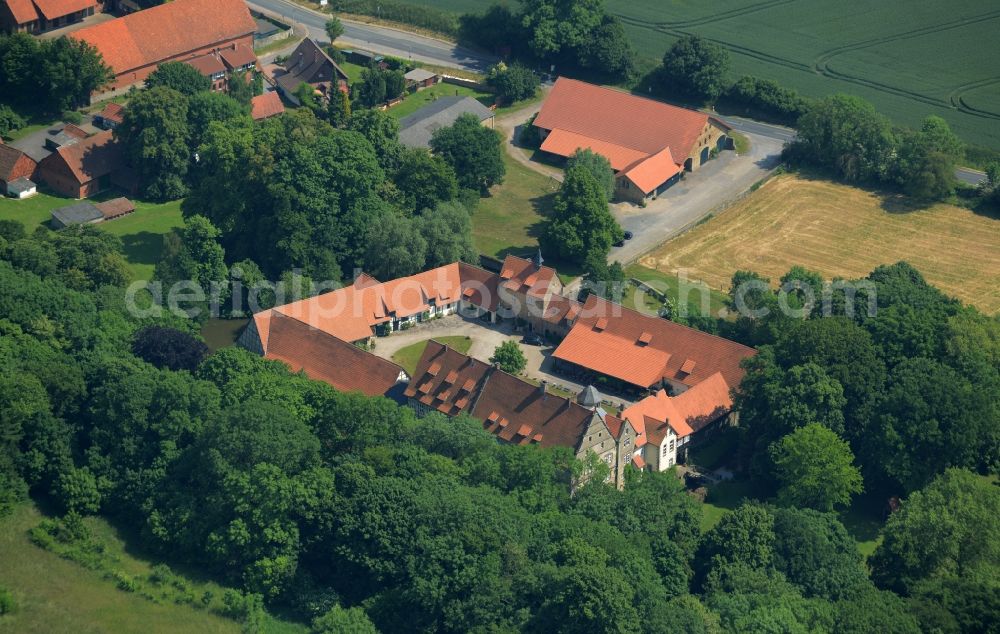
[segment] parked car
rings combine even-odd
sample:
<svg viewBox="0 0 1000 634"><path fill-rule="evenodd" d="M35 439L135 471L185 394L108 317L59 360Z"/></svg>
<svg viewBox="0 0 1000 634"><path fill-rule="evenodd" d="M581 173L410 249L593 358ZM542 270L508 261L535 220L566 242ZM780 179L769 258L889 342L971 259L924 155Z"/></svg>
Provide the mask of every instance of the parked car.
<svg viewBox="0 0 1000 634"><path fill-rule="evenodd" d="M543 345L543 340L538 334L532 333L528 333L523 336L522 342L523 344L539 346Z"/></svg>
<svg viewBox="0 0 1000 634"><path fill-rule="evenodd" d="M625 231L624 234L624 240L626 241L630 240L634 237L632 232L630 231Z"/></svg>

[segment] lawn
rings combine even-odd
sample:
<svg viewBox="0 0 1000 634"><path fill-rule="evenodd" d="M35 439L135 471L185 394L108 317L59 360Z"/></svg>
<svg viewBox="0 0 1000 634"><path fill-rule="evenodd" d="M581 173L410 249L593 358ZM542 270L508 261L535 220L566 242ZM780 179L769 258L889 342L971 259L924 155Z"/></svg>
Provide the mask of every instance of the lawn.
<svg viewBox="0 0 1000 634"><path fill-rule="evenodd" d="M709 486L708 496L702 506L701 532L708 531L717 524L725 513L738 507L742 501L750 496L751 488L748 482L730 480Z"/></svg>
<svg viewBox="0 0 1000 634"><path fill-rule="evenodd" d="M541 220L550 212L553 194L558 190L559 183L528 168L516 161L504 151L503 158L507 170L504 183L492 190L490 197L481 199L473 215L473 237L476 248L482 253L494 256L503 256L511 252L519 254L531 253L536 250Z"/></svg>
<svg viewBox="0 0 1000 634"><path fill-rule="evenodd" d="M181 200L164 203L153 203L136 201L136 211L130 215L97 225L101 229L118 236L122 239L126 258L130 266L134 279L151 279L154 267L162 255L163 235L183 224L180 209ZM23 200L0 198L0 219L12 219L20 221L30 233L40 226L47 227L53 209L71 204L78 201L46 193L40 193L33 197ZM94 199L104 200L118 195L106 193Z"/></svg>
<svg viewBox="0 0 1000 634"><path fill-rule="evenodd" d="M667 273L640 265L636 264L626 267L625 272L628 279L637 279L650 285L656 290L663 292L676 308L680 306L679 295L682 282L680 276ZM689 280L686 295L688 314L694 315L703 314L703 303L707 300L708 314L719 316L725 307L726 295L718 290L711 289L707 285L696 280ZM652 294L639 292L635 287L629 289L622 301L623 306L649 314L657 314L662 305Z"/></svg>
<svg viewBox="0 0 1000 634"><path fill-rule="evenodd" d="M1000 82L995 71L995 62L1000 56L1000 9L981 0L954 0L943 14L942 5L934 0L847 0L838 3L821 0L718 0L709 3L686 0L606 0L607 10L620 18L644 68L654 65L677 39L686 34L696 34L726 46L732 58L731 78L749 74L772 79L814 97L840 92L861 95L894 120L913 127L929 114L942 115L965 140L1000 149ZM483 11L495 0L407 0L414 3L456 12Z"/></svg>
<svg viewBox="0 0 1000 634"><path fill-rule="evenodd" d="M40 548L29 541L27 531L37 525L44 517L31 503L18 506L12 515L0 520L0 585L12 590L19 609L12 615L0 616L0 631L79 634L95 632L240 632L240 624L205 611L171 602L157 603L116 589L113 581L104 579L102 575ZM119 559L119 568L130 575L148 574L151 564L130 554L111 526L99 519L87 519L87 524L108 546L111 553ZM198 597L210 588L218 598L223 591L217 584L188 580Z"/></svg>
<svg viewBox="0 0 1000 634"><path fill-rule="evenodd" d="M478 100L488 107L494 103L495 99L493 95L479 92L467 87L444 83L439 84L407 96L401 104L391 107L387 112L395 118L400 119L409 115L443 97L450 96L467 96Z"/></svg>
<svg viewBox="0 0 1000 634"><path fill-rule="evenodd" d="M828 279L839 276L849 279L863 277L879 265L905 260L919 269L929 282L947 293L992 315L1000 310L1000 220L943 203L922 209L908 207L905 200L819 179L787 174L771 179L756 192L719 215L672 240L639 261L642 265L668 274L684 269L691 278L703 280L714 289L727 289L732 275L736 270L754 270L776 281L794 265L801 265L818 272Z"/></svg>
<svg viewBox="0 0 1000 634"><path fill-rule="evenodd" d="M409 375L413 376L420 358L431 338L400 349L392 357L392 361L402 367ZM463 354L467 353L472 344L471 338L464 336L444 336L432 338L434 340L448 346Z"/></svg>

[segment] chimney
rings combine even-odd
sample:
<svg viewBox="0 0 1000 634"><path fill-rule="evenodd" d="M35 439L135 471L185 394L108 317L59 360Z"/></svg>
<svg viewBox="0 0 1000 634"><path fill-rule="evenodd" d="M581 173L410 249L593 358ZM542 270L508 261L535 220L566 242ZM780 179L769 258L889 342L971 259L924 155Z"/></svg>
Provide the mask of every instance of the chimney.
<svg viewBox="0 0 1000 634"><path fill-rule="evenodd" d="M544 402L547 392L547 380L542 380L539 386L539 392L543 402Z"/></svg>

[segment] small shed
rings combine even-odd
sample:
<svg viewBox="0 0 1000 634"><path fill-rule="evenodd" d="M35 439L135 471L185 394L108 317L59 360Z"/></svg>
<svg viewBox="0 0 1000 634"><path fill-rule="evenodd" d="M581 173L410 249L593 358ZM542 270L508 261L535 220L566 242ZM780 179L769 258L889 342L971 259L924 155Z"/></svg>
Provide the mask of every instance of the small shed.
<svg viewBox="0 0 1000 634"><path fill-rule="evenodd" d="M421 68L415 68L404 75L407 87L414 87L418 90L432 86L438 83L442 80L441 76L431 71Z"/></svg>
<svg viewBox="0 0 1000 634"><path fill-rule="evenodd" d="M93 204L101 212L104 220L111 220L131 213L135 211L135 204L127 198L120 197L103 202Z"/></svg>
<svg viewBox="0 0 1000 634"><path fill-rule="evenodd" d="M367 51L359 50L345 50L344 53L347 60L352 63L363 66L368 67L372 65L377 65L381 68L385 67L384 57Z"/></svg>
<svg viewBox="0 0 1000 634"><path fill-rule="evenodd" d="M99 114L95 115L94 120L95 125L106 130L111 130L123 122L124 109L122 105L113 102L106 105Z"/></svg>
<svg viewBox="0 0 1000 634"><path fill-rule="evenodd" d="M104 214L92 203L86 201L82 201L77 203L56 209L51 212L51 225L53 229L61 229L73 225L92 223L96 223L104 220Z"/></svg>
<svg viewBox="0 0 1000 634"><path fill-rule="evenodd" d="M8 196L19 199L31 197L37 193L36 184L26 177L20 177L6 184L6 192Z"/></svg>

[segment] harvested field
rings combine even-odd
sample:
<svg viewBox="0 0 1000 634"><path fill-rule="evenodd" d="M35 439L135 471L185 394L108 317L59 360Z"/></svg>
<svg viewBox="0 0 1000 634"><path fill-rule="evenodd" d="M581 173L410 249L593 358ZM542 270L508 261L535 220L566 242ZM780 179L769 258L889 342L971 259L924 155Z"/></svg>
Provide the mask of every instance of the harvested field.
<svg viewBox="0 0 1000 634"><path fill-rule="evenodd" d="M640 264L669 274L685 268L691 278L701 279L714 289L727 290L733 272L747 268L777 280L795 264L820 272L825 277L860 278L879 265L904 260L916 266L930 283L992 315L1000 311L1000 219L979 215L970 210L940 203L925 209L909 209L902 200L831 182L784 174L767 182L756 192L718 216L671 241L640 260Z"/></svg>

